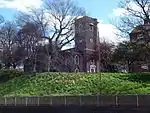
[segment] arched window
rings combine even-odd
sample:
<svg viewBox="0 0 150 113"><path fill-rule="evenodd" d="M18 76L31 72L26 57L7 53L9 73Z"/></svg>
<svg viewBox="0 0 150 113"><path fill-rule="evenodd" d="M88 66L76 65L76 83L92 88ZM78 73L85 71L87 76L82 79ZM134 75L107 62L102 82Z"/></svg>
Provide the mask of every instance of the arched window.
<svg viewBox="0 0 150 113"><path fill-rule="evenodd" d="M94 27L94 24L92 23L91 22L89 27L90 31L93 31Z"/></svg>
<svg viewBox="0 0 150 113"><path fill-rule="evenodd" d="M75 55L75 59L74 60L75 64L79 65L79 56L77 55Z"/></svg>
<svg viewBox="0 0 150 113"><path fill-rule="evenodd" d="M79 71L78 67L77 69L76 67L75 72L78 73Z"/></svg>
<svg viewBox="0 0 150 113"><path fill-rule="evenodd" d="M90 69L89 69L91 73L95 73L96 72L96 68L95 61L93 60L91 60Z"/></svg>
<svg viewBox="0 0 150 113"><path fill-rule="evenodd" d="M96 68L91 68L90 71L92 73L96 72L95 69Z"/></svg>
<svg viewBox="0 0 150 113"><path fill-rule="evenodd" d="M94 42L93 38L90 38L90 43L93 43Z"/></svg>
<svg viewBox="0 0 150 113"><path fill-rule="evenodd" d="M95 73L96 71L96 66L95 65L91 65L90 67L90 71L91 73Z"/></svg>
<svg viewBox="0 0 150 113"><path fill-rule="evenodd" d="M95 64L95 61L93 60L90 61L92 66L93 65Z"/></svg>

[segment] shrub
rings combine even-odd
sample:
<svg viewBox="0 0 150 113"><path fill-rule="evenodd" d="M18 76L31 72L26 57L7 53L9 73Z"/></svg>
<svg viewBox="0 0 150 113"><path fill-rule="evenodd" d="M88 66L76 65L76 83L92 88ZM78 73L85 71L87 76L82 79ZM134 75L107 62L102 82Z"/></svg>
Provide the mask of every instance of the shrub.
<svg viewBox="0 0 150 113"><path fill-rule="evenodd" d="M18 77L23 75L23 73L24 72L13 69L1 69L0 72L0 81L6 81L13 78Z"/></svg>

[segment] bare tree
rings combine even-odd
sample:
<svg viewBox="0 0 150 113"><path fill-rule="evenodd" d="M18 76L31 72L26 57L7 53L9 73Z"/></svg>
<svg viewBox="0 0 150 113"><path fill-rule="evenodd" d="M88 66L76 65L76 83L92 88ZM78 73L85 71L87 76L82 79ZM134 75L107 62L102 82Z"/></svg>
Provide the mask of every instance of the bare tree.
<svg viewBox="0 0 150 113"><path fill-rule="evenodd" d="M150 47L149 48L150 38L150 0L122 0L120 3L120 7L123 8L124 12L122 16L119 19L118 23L116 23L116 27L121 31L121 37L130 38L129 44L126 44L127 48L126 50L129 50L125 53L130 53L125 55L129 56L127 57L130 61L129 65L134 63L133 62L144 60L142 61L145 63L149 62L150 60L148 61L149 57ZM142 59L140 58L138 58L134 55L142 55ZM122 45L125 45L123 42ZM133 50L133 46L134 44L134 48ZM135 47L137 48L139 49L135 49ZM125 59L124 62L126 62ZM131 47L132 44L132 49ZM147 58L144 57L146 56ZM120 49L119 47L118 49ZM120 51L122 51L121 49Z"/></svg>
<svg viewBox="0 0 150 113"><path fill-rule="evenodd" d="M19 27L22 27L28 23L31 23L37 26L39 30L40 33L42 34L43 38L47 36L49 36L49 27L48 29L49 25L49 22L46 16L45 10L43 9L30 9L30 12L27 13L23 12L18 12L17 17L16 15L17 20L16 20Z"/></svg>
<svg viewBox="0 0 150 113"><path fill-rule="evenodd" d="M60 49L64 46L69 43L74 39L73 35L74 35L73 29L75 17L76 19L79 16L85 15L85 13L83 9L78 7L70 0L57 0L55 1L51 1L47 2L45 6L46 6L47 12L51 21L52 29L51 27L52 31L51 40L55 39L55 45L59 45L58 46Z"/></svg>
<svg viewBox="0 0 150 113"><path fill-rule="evenodd" d="M48 40L47 52L49 57L49 65L55 64L54 62L57 62L58 56L59 51L65 46L73 41L74 41L74 21L78 16L82 16L85 15L85 11L81 8L76 5L73 1L69 0L51 0L49 1L44 3L44 7L39 10L33 9L28 13L20 13L17 18L19 18L16 20L19 20L18 23L23 24L27 23L28 22L33 23L39 26L41 32L44 39ZM47 66L49 67L51 66Z"/></svg>
<svg viewBox="0 0 150 113"><path fill-rule="evenodd" d="M43 37L47 38L50 42L51 44L52 40L59 49L60 49L64 46L74 40L74 21L78 16L82 16L85 15L85 11L81 8L76 5L75 3L70 0L51 0L47 2L46 1L44 7L40 9L30 9L32 10L28 13L22 13L24 12L19 13L17 19L21 26L28 22L32 23L36 23L40 28L43 35Z"/></svg>
<svg viewBox="0 0 150 113"><path fill-rule="evenodd" d="M121 16L118 23L116 23L116 27L123 33L127 34L129 37L129 35L133 29L140 25L143 25L143 22L150 22L150 1L148 0L124 0L120 2L120 7L124 9L124 12L122 18Z"/></svg>
<svg viewBox="0 0 150 113"><path fill-rule="evenodd" d="M15 67L13 60L13 57L12 56L16 48L14 47L16 47L16 43L17 29L14 23L10 22L7 22L1 27L0 32L0 44L2 47L2 54L3 58L2 58L5 65L5 66L9 68L11 66Z"/></svg>
<svg viewBox="0 0 150 113"><path fill-rule="evenodd" d="M145 55L144 53L143 55L143 52L145 48L141 48L141 46L137 45L135 41L135 43L133 43L129 41L125 41L121 43L120 43L115 50L115 52L113 54L113 62L117 63L118 64L127 65L128 67L128 71L130 72L134 71L132 69L132 65L137 61L142 61L144 59Z"/></svg>
<svg viewBox="0 0 150 113"><path fill-rule="evenodd" d="M21 49L22 47L22 51L24 55L22 56L24 56L23 61L26 60L30 62L31 64L31 66L29 67L33 68L33 70L31 70L35 72L36 70L36 61L38 60L36 60L38 52L38 50L37 50L41 40L42 40L42 36L40 32L39 33L39 28L36 24L30 23L25 23L27 24L23 26L18 33L18 45Z"/></svg>
<svg viewBox="0 0 150 113"><path fill-rule="evenodd" d="M100 62L101 71L103 71L107 70L107 66L111 64L112 64L112 58L114 50L114 46L115 47L113 43L110 43L104 40L105 41L102 41L96 45L95 44L95 49L96 51L91 53L87 55L87 57L89 61L94 60L96 60Z"/></svg>
<svg viewBox="0 0 150 113"><path fill-rule="evenodd" d="M55 53L54 56L55 57L51 56L51 58L54 62L57 61L58 52L65 46L70 43L74 40L74 20L79 16L85 15L85 11L81 8L76 5L75 3L70 0L57 0L55 1L50 1L45 3L45 5L47 13L49 16L51 28L51 34L52 34L49 38L49 42L50 44L52 40L54 43L52 44L54 44L52 48L52 54Z"/></svg>

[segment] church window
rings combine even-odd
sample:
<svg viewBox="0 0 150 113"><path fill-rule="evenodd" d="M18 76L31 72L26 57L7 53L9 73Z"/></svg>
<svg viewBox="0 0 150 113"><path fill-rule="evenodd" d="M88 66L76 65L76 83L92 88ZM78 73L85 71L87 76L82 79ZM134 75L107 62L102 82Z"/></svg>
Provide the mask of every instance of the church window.
<svg viewBox="0 0 150 113"><path fill-rule="evenodd" d="M91 73L96 72L96 68L95 61L93 60L91 60L90 67L90 71Z"/></svg>
<svg viewBox="0 0 150 113"><path fill-rule="evenodd" d="M90 73L95 73L96 71L96 67L90 67Z"/></svg>
<svg viewBox="0 0 150 113"><path fill-rule="evenodd" d="M84 40L79 40L79 43L82 43L83 41Z"/></svg>
<svg viewBox="0 0 150 113"><path fill-rule="evenodd" d="M94 24L90 23L90 28L89 28L92 32L93 30L93 25Z"/></svg>
<svg viewBox="0 0 150 113"><path fill-rule="evenodd" d="M65 60L65 65L69 64L68 63L68 60L66 58Z"/></svg>
<svg viewBox="0 0 150 113"><path fill-rule="evenodd" d="M94 67L93 69L92 67L90 70L91 73L94 73L95 71Z"/></svg>
<svg viewBox="0 0 150 113"><path fill-rule="evenodd" d="M74 58L75 64L79 65L79 56L77 55L75 55L75 60Z"/></svg>
<svg viewBox="0 0 150 113"><path fill-rule="evenodd" d="M78 73L79 71L78 67L77 69L76 67L75 72Z"/></svg>
<svg viewBox="0 0 150 113"><path fill-rule="evenodd" d="M138 37L138 39L142 39L143 38L143 34L139 34Z"/></svg>
<svg viewBox="0 0 150 113"><path fill-rule="evenodd" d="M90 42L93 43L93 38L90 38Z"/></svg>
<svg viewBox="0 0 150 113"><path fill-rule="evenodd" d="M95 61L93 60L91 60L91 64L94 65L95 63Z"/></svg>

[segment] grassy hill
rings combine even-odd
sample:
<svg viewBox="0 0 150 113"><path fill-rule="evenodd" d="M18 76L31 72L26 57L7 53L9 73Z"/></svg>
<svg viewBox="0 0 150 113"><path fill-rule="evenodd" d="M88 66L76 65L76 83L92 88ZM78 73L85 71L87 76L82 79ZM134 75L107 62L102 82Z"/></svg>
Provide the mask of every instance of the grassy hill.
<svg viewBox="0 0 150 113"><path fill-rule="evenodd" d="M73 73L41 73L43 74L38 74L35 76L23 76L15 78L4 83L0 83L0 96L37 96L58 95L80 95L84 94L91 95L99 94L100 93L109 95L110 94L146 94L150 93L150 73L129 74L115 73L98 73L92 74L88 73L77 73L79 74Z"/></svg>

